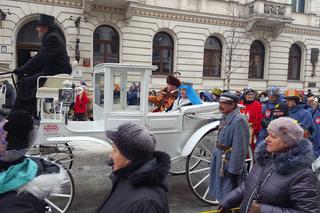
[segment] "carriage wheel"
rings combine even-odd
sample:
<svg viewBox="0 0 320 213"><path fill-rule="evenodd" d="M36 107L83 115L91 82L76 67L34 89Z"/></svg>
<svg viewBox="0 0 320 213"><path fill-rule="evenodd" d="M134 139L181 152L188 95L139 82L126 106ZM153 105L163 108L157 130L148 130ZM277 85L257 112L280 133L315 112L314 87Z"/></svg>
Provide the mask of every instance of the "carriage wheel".
<svg viewBox="0 0 320 213"><path fill-rule="evenodd" d="M219 202L214 198L209 196L208 191L209 193L210 172L212 156L214 150L217 139L218 128L215 128L205 134L200 140L194 148L191 154L187 158L186 166L187 170L187 177L188 183L193 192L197 198L206 203L213 204L218 204ZM248 157L246 161L248 172L252 168L253 162L253 154L251 148L249 149ZM195 159L199 159L200 163L194 168L190 169L190 162Z"/></svg>
<svg viewBox="0 0 320 213"><path fill-rule="evenodd" d="M62 185L61 190L63 191L60 193L55 193L50 194L49 198L45 198L45 202L47 205L47 212L54 213L65 213L70 207L72 203L74 196L74 190L75 190L73 177L72 176L69 170L62 164L55 162L51 162L58 165L63 169L66 171L67 176L66 180L65 180L61 183Z"/></svg>
<svg viewBox="0 0 320 213"><path fill-rule="evenodd" d="M29 155L34 156L42 157L50 160L51 161L58 162L64 165L66 168L71 169L73 164L74 155L71 148L68 143L64 143L66 144L39 145L34 147L29 150Z"/></svg>
<svg viewBox="0 0 320 213"><path fill-rule="evenodd" d="M169 172L173 175L181 175L186 173L186 165L187 157L182 157L184 158L179 158L171 161L170 170ZM193 165L190 168L190 170L192 170L202 161L199 159L194 158L190 164Z"/></svg>

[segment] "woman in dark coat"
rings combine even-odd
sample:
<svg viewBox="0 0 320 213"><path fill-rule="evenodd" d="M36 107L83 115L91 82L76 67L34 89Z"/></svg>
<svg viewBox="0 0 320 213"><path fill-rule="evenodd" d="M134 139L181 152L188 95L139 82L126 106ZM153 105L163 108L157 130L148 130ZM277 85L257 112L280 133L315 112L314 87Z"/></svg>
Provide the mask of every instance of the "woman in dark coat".
<svg viewBox="0 0 320 213"><path fill-rule="evenodd" d="M148 132L146 128L133 123L125 123L120 125L117 131L107 131L107 136L114 142L111 158L113 162L113 171L111 178L113 185L112 190L98 210L99 213L168 213L169 211L167 193L168 195L168 174L170 166L170 158L167 153L154 151L156 142L154 136Z"/></svg>
<svg viewBox="0 0 320 213"><path fill-rule="evenodd" d="M303 138L303 134L304 130L292 119L287 117L281 117L270 122L267 130L269 135L266 139L266 142L259 145L255 152L256 162L245 182L240 186L228 194L221 203L220 209L223 211L230 208L240 206L240 212L259 213L296 213L300 212L309 213L320 213L320 196L319 181L314 173L311 169L311 165L314 160L313 148L311 142Z"/></svg>
<svg viewBox="0 0 320 213"><path fill-rule="evenodd" d="M54 18L55 17L43 14L40 14L39 16L36 30L41 41L41 46L37 54L30 60L21 67L17 68L13 71L21 79L18 84L18 93L16 101L13 109L23 109L27 111L32 115L34 115L36 108L36 98L35 98L37 86L37 80L39 76L51 76L61 74L71 74L72 71L68 55L67 56L66 44L59 34L55 32L54 27ZM40 86L41 86L45 83L45 79L39 82Z"/></svg>
<svg viewBox="0 0 320 213"><path fill-rule="evenodd" d="M0 130L0 213L46 213L46 205L43 199L48 198L49 193L60 193L61 184L66 178L66 172L55 164L53 164L40 158L30 158L25 156L28 146L32 144L33 136L33 121L30 115L24 111L18 110L13 112L5 119L2 118Z"/></svg>

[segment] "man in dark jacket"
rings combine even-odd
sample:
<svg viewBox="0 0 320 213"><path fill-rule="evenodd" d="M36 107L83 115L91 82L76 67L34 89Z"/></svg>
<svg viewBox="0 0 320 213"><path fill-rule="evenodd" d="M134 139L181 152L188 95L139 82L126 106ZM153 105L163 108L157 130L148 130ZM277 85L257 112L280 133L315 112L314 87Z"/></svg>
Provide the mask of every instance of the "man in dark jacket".
<svg viewBox="0 0 320 213"><path fill-rule="evenodd" d="M168 176L170 165L170 159L169 155L163 152L155 151L156 141L154 137L146 128L133 123L128 122L119 126L118 131L107 131L107 137L113 141L113 149L111 157L113 164L113 171L111 178L113 185L111 192L107 197L97 212L102 213L168 213L169 211L167 193L168 195Z"/></svg>
<svg viewBox="0 0 320 213"><path fill-rule="evenodd" d="M39 76L51 76L59 74L71 74L72 70L70 64L68 54L67 56L66 44L59 34L55 32L54 27L54 18L55 17L43 14L39 14L38 23L36 30L38 36L41 40L41 46L37 54L29 61L19 68L17 68L13 71L18 77L20 79L18 85L18 95L13 110L22 109L27 110L30 114L35 116L36 108L36 100L35 96L37 87L37 80ZM42 86L45 82L45 78L38 83Z"/></svg>

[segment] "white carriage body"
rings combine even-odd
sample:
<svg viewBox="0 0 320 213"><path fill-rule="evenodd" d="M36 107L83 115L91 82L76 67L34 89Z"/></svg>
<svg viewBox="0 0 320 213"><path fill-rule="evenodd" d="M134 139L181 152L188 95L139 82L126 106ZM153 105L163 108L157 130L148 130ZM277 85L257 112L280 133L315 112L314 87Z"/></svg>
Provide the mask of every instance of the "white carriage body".
<svg viewBox="0 0 320 213"><path fill-rule="evenodd" d="M106 63L98 65L94 68L94 75L93 90L94 102L93 109L94 121L66 121L62 113L46 119L41 109L41 120L39 128L39 136L36 144L44 144L61 143L79 140L91 141L104 144L110 147L110 142L106 141L105 130L114 130L121 124L128 121L138 123L147 127L156 137L157 141L157 145L156 149L167 152L173 158L186 156L190 154L198 139L202 137L207 131L216 127L220 122L211 122L214 113L218 111L218 103L206 103L199 105L189 106L183 107L178 111L154 113L149 112L148 98L150 78L151 72L156 69L156 66L150 66ZM139 85L138 103L128 106L127 93L131 84ZM46 88L40 88L37 93L39 110L44 107L44 98L52 98L57 99L58 95L53 96L45 93ZM55 76L47 78L55 78Z"/></svg>

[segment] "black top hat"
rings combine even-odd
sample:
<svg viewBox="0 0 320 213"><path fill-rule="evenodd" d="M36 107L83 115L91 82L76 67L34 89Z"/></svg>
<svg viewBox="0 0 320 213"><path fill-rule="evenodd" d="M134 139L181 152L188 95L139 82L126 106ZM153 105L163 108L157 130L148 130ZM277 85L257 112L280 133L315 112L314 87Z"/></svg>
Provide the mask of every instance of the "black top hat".
<svg viewBox="0 0 320 213"><path fill-rule="evenodd" d="M38 20L37 21L37 25L45 25L43 26L53 27L54 25L54 17L49 15L43 14L39 14Z"/></svg>

